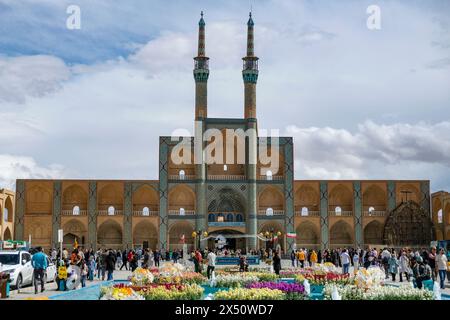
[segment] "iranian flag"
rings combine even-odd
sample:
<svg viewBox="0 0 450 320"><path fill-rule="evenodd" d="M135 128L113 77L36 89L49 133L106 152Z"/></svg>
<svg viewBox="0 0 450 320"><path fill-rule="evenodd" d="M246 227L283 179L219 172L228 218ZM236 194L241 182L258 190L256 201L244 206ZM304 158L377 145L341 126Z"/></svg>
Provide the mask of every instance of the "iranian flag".
<svg viewBox="0 0 450 320"><path fill-rule="evenodd" d="M274 241L278 240L278 236L276 235L273 236L273 241Z"/></svg>
<svg viewBox="0 0 450 320"><path fill-rule="evenodd" d="M184 245L185 241L185 234L182 234L180 238L180 243L183 243Z"/></svg>
<svg viewBox="0 0 450 320"><path fill-rule="evenodd" d="M286 234L287 238L296 238L296 233L295 233L290 232Z"/></svg>

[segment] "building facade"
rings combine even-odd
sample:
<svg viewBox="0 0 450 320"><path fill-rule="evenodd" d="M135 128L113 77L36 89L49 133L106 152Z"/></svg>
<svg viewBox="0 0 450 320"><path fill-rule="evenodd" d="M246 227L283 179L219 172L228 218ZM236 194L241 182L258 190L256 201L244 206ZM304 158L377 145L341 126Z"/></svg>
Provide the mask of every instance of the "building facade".
<svg viewBox="0 0 450 320"><path fill-rule="evenodd" d="M14 228L14 214L15 198L15 194L13 191L5 189L0 189L0 214L1 218L0 227L0 240L13 240Z"/></svg>
<svg viewBox="0 0 450 320"><path fill-rule="evenodd" d="M144 246L169 249L180 248L184 242L191 247L214 247L216 237L221 235L228 239L230 247L250 249L280 245L284 251L296 246L316 248L389 244L393 246L423 246L435 239L435 230L431 216L430 181L354 180L330 181L294 180L293 138L279 137L276 150L271 148L275 143L274 138L259 137L256 113L256 89L259 72L258 60L254 48L254 24L251 14L247 24L247 55L243 58L244 106L244 118L208 118L207 88L209 73L209 59L206 55L205 22L202 15L199 24L198 52L194 60L195 100L195 117L196 129L193 137L159 137L159 180L17 180L16 216L15 231L17 240L32 237L32 244L47 247L56 246L58 229L64 229L64 246L71 246L77 238L78 243L88 247L130 248ZM239 144L229 148L224 141L203 138L210 132L227 134L227 130L246 133L241 150ZM278 158L277 171L271 171L272 166L261 160L262 151ZM240 150L244 156L244 163L237 160ZM219 156L227 162L208 161ZM187 161L179 163L174 154ZM220 149L210 150L212 143Z"/></svg>

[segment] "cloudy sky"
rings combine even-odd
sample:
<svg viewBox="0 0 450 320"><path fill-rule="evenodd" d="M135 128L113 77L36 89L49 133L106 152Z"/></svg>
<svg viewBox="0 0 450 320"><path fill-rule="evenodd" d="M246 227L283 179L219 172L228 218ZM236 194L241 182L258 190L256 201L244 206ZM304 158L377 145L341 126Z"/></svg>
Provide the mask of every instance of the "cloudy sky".
<svg viewBox="0 0 450 320"><path fill-rule="evenodd" d="M279 129L281 134L295 137L295 179L430 179L433 191L450 188L450 1L382 1L216 0L162 1L60 0L0 0L0 187L14 188L15 178L158 179L158 137L182 128L192 131L194 112L194 83L192 71L195 52L199 12L204 9L207 26L207 53L210 58L209 99L209 117L243 117L242 57L245 53L246 29L249 7L253 8L256 39L256 54L261 58L257 97L259 128ZM77 4L81 10L81 30L67 29L67 6ZM367 7L376 4L381 10L381 30L369 30Z"/></svg>

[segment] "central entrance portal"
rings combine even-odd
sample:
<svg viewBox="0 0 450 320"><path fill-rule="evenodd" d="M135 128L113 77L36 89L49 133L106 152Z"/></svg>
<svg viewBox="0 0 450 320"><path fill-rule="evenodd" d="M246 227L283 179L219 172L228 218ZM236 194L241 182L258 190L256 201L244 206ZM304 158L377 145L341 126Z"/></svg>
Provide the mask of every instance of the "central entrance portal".
<svg viewBox="0 0 450 320"><path fill-rule="evenodd" d="M229 250L238 250L236 249L245 250L246 248L246 242L245 235L238 231L224 229L226 230L219 230L213 231L209 233L210 238L208 240L208 249Z"/></svg>

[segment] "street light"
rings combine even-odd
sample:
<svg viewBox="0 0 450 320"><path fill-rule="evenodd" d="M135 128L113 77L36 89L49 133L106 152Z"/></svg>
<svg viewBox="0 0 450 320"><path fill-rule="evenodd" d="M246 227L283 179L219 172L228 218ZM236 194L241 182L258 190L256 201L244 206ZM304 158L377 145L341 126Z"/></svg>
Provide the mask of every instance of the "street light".
<svg viewBox="0 0 450 320"><path fill-rule="evenodd" d="M202 237L205 238L208 236L208 232L204 230L197 230L199 231L195 231L192 233L192 237L195 239L196 237L198 240L198 244L197 248L200 249L200 242Z"/></svg>

